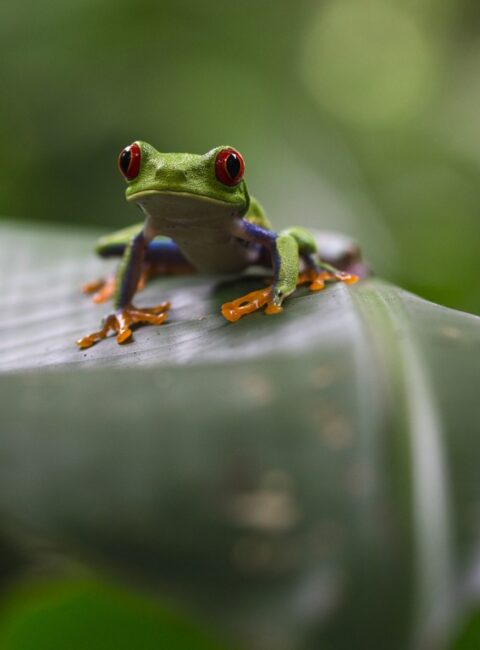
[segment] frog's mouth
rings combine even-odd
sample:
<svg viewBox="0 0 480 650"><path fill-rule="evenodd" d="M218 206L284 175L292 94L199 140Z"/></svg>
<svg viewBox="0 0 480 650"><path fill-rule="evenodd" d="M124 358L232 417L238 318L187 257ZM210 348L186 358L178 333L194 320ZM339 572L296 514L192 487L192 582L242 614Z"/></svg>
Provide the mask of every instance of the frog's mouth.
<svg viewBox="0 0 480 650"><path fill-rule="evenodd" d="M181 222L186 225L201 219L204 222L219 219L224 220L229 217L236 217L243 216L247 207L244 203L235 203L199 194L180 191L144 190L127 196L127 200L138 204L146 215L161 222L175 222L178 226Z"/></svg>
<svg viewBox="0 0 480 650"><path fill-rule="evenodd" d="M234 206L242 206L242 203L215 198L205 194L201 194L192 192L171 190L156 190L143 190L126 195L126 200L129 202L139 202L145 198L170 196L175 197L179 200L183 198L187 198L191 200L205 201L214 204Z"/></svg>

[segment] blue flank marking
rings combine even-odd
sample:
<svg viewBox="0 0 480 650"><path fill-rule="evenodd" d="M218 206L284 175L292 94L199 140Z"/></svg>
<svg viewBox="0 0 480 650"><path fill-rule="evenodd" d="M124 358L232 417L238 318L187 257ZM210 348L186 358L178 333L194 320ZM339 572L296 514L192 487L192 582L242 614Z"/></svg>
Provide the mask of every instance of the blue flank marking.
<svg viewBox="0 0 480 650"><path fill-rule="evenodd" d="M161 241L152 241L148 246L146 254L146 260L149 262L154 263L158 262L175 265L181 265L187 262L186 261L184 256L177 245L174 241L163 240Z"/></svg>
<svg viewBox="0 0 480 650"><path fill-rule="evenodd" d="M162 263L180 265L185 262L185 259L175 242L166 240L149 242L146 252L146 261L153 263L162 262ZM121 243L116 244L110 244L102 249L100 253L101 257L118 257L122 256L126 248L127 244Z"/></svg>

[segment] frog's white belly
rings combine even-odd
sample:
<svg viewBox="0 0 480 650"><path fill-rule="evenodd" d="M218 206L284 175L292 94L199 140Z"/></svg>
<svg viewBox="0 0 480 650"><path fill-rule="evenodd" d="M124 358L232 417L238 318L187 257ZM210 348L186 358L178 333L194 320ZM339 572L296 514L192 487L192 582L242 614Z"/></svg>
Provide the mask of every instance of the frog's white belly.
<svg viewBox="0 0 480 650"><path fill-rule="evenodd" d="M137 201L147 217L146 232L151 236L163 235L172 238L184 255L198 271L205 273L236 273L246 268L250 262L249 248L232 234L234 222L242 215L244 207L187 194L161 192L144 195Z"/></svg>

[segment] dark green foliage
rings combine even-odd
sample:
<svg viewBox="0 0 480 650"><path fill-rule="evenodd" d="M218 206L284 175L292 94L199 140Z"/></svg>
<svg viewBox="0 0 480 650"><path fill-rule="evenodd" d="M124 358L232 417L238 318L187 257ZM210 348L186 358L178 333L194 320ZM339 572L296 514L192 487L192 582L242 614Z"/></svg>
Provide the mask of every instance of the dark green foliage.
<svg viewBox="0 0 480 650"><path fill-rule="evenodd" d="M24 586L11 594L9 604L3 608L0 624L0 646L5 650L190 650L221 650L222 646L214 641L197 625L193 625L185 618L164 607L155 606L151 601L103 585L91 580L75 581L70 580L62 583L46 583L34 587Z"/></svg>

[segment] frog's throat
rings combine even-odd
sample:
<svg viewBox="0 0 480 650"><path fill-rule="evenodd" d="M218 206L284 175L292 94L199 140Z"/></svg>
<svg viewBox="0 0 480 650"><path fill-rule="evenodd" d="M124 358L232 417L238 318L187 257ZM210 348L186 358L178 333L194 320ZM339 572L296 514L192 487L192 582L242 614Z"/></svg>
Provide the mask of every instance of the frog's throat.
<svg viewBox="0 0 480 650"><path fill-rule="evenodd" d="M147 197L160 196L168 197L169 196L196 200L217 206L233 207L238 209L239 213L244 213L248 207L248 203L245 201L240 202L230 201L225 201L210 197L210 196L193 192L165 190L143 190L141 191L126 195L126 200L129 202L140 202Z"/></svg>

